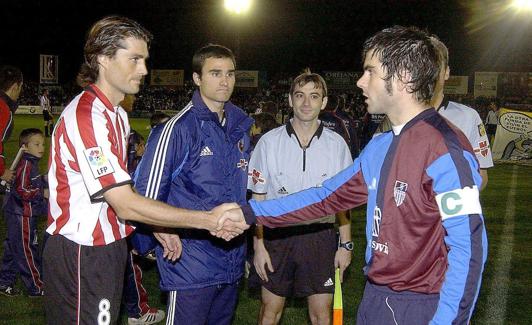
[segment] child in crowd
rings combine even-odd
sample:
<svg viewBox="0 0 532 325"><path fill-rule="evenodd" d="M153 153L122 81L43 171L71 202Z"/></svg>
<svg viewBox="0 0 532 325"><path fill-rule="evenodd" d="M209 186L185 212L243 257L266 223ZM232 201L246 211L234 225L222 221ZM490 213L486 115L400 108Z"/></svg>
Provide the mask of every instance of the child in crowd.
<svg viewBox="0 0 532 325"><path fill-rule="evenodd" d="M19 294L14 288L17 272L20 276L30 297L43 296L43 283L41 273L41 259L38 247L37 224L37 217L47 213L47 203L48 193L46 181L39 172L38 164L45 151L44 136L41 130L34 128L29 128L22 131L19 138L19 143L24 152L21 159L16 166L14 181L4 197L4 216L7 227L7 235L4 245L4 252L0 269L0 294L7 296L15 296Z"/></svg>

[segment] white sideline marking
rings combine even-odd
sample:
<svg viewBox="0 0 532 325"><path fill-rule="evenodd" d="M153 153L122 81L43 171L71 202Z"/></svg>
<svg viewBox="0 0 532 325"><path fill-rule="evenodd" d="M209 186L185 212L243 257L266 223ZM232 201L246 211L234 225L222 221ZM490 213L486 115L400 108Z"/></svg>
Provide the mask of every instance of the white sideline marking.
<svg viewBox="0 0 532 325"><path fill-rule="evenodd" d="M505 320L507 300L509 287L509 275L513 250L514 232L515 201L515 197L517 178L517 166L513 165L510 189L507 198L507 206L505 216L505 224L500 239L498 252L493 266L496 271L492 280L488 298L487 299L487 309L484 316L484 321L478 324L503 324Z"/></svg>

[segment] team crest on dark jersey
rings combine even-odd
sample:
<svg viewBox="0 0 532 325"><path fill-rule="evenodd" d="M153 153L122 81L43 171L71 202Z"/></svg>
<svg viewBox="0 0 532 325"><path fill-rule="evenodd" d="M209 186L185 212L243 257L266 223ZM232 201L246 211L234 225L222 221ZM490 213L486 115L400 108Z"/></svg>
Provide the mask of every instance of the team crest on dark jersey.
<svg viewBox="0 0 532 325"><path fill-rule="evenodd" d="M242 160L241 158L237 164L237 168L239 168L245 171L248 165L248 162L244 159L242 157Z"/></svg>
<svg viewBox="0 0 532 325"><path fill-rule="evenodd" d="M238 148L241 153L243 153L244 149L244 140L242 139L240 140L239 140L238 144Z"/></svg>
<svg viewBox="0 0 532 325"><path fill-rule="evenodd" d="M400 206L404 201L405 199L408 186L408 184L400 181L396 180L394 187L394 201L395 199L396 206Z"/></svg>

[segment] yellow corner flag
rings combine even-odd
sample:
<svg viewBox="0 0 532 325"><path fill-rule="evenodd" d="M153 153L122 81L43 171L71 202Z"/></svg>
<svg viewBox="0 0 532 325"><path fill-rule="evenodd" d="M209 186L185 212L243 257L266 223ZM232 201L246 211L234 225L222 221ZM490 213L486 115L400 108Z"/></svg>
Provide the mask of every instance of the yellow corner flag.
<svg viewBox="0 0 532 325"><path fill-rule="evenodd" d="M337 268L335 274L335 289L334 293L333 316L333 325L343 325L343 306L342 291L340 277L340 272L339 268Z"/></svg>

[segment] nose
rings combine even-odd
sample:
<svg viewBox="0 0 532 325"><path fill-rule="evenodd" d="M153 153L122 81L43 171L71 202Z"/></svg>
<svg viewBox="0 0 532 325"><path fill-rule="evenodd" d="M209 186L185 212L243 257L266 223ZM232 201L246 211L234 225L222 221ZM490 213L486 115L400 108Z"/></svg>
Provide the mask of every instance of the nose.
<svg viewBox="0 0 532 325"><path fill-rule="evenodd" d="M357 86L358 87L362 89L366 86L367 79L366 76L366 72L364 72L364 73L358 80L356 84Z"/></svg>
<svg viewBox="0 0 532 325"><path fill-rule="evenodd" d="M139 63L139 74L143 75L143 76L147 75L148 71L147 72L146 61L144 60L143 59L140 65Z"/></svg>
<svg viewBox="0 0 532 325"><path fill-rule="evenodd" d="M223 75L220 81L220 84L224 86L227 86L228 84L228 77L227 75Z"/></svg>
<svg viewBox="0 0 532 325"><path fill-rule="evenodd" d="M306 106L310 106L310 96L304 96L303 104Z"/></svg>

